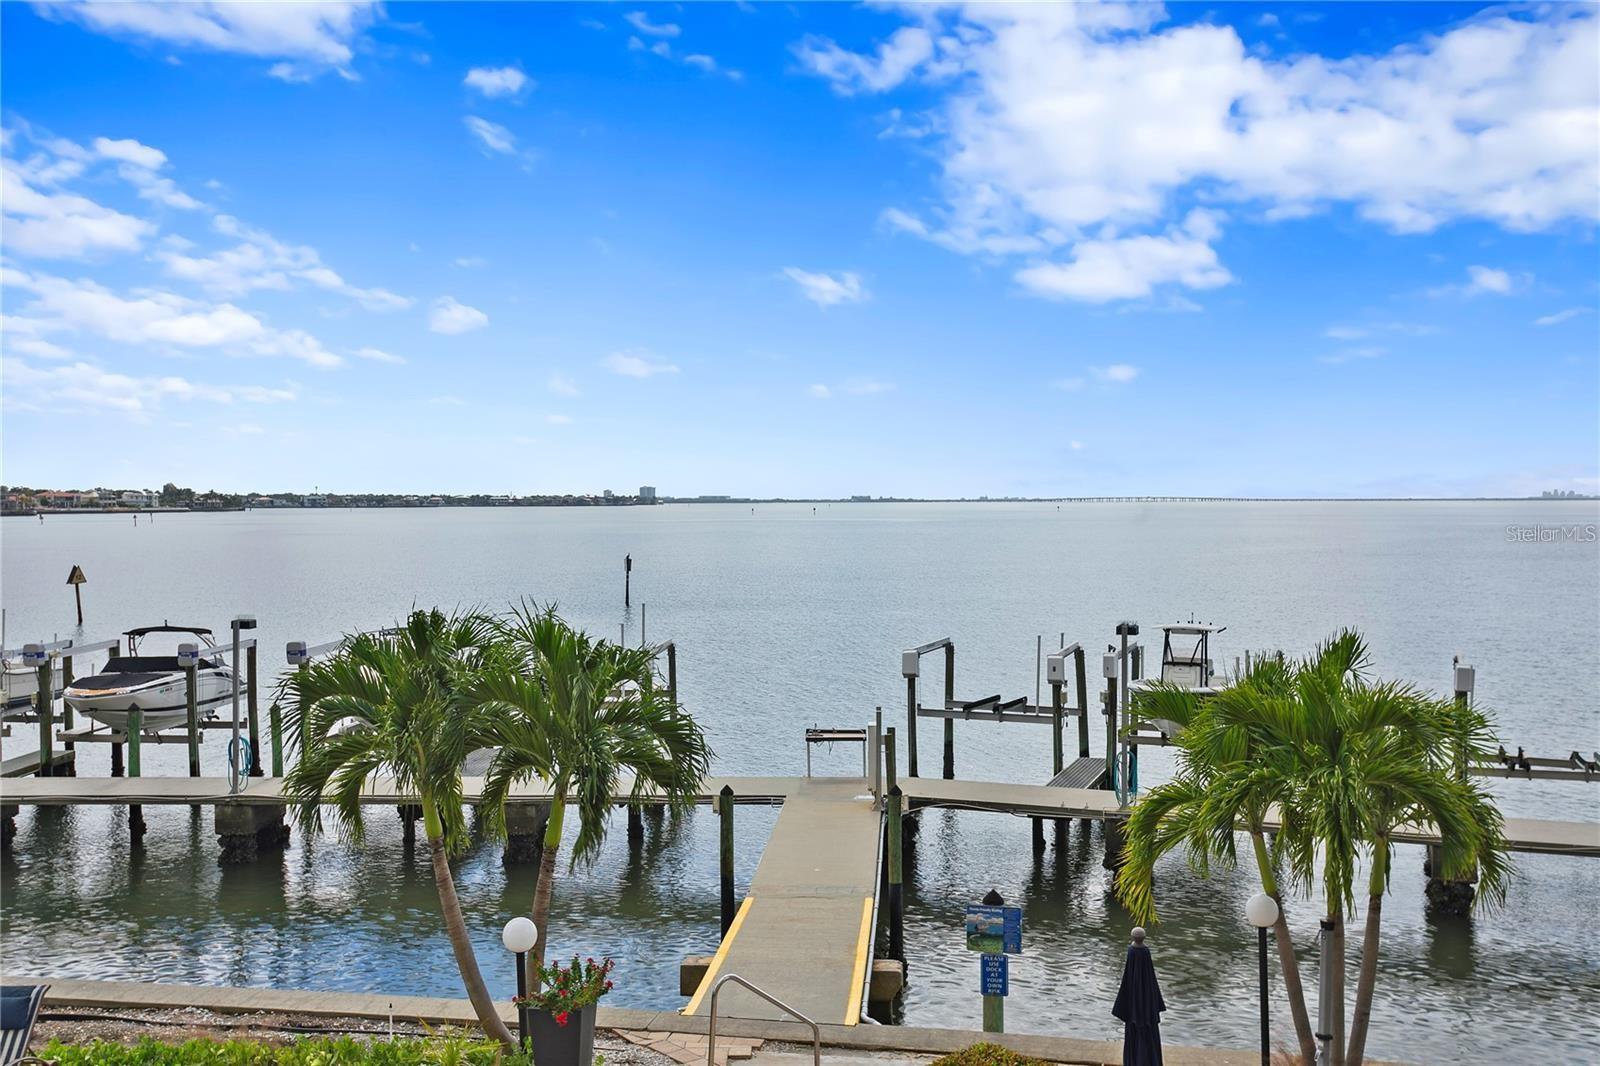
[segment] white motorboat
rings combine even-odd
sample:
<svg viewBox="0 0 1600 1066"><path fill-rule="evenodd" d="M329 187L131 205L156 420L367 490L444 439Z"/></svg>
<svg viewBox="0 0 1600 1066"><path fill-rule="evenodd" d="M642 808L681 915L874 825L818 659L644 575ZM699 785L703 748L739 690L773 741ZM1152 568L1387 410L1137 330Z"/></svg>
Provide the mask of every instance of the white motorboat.
<svg viewBox="0 0 1600 1066"><path fill-rule="evenodd" d="M136 707L143 712L142 732L152 732L187 722L187 697L185 672L176 654L162 655L140 654L139 643L152 633L190 634L201 648L212 644L212 630L166 624L127 631L129 654L110 658L101 673L75 680L65 691L65 700L77 711L116 730L127 730L129 711ZM233 672L217 658L201 657L196 670L197 708L201 718L213 717L218 707L232 698Z"/></svg>
<svg viewBox="0 0 1600 1066"><path fill-rule="evenodd" d="M0 705L4 710L26 709L34 704L38 688L38 672L36 668L23 662L21 654L11 657L0 658L0 665L3 669L3 701ZM60 661L53 662L53 676L56 686L60 685L62 674Z"/></svg>

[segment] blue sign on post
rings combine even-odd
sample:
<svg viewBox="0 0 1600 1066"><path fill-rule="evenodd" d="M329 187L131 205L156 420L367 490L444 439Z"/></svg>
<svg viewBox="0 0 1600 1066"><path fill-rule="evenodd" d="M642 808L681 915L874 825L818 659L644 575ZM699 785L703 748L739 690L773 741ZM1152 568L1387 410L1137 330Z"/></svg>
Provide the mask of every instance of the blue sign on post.
<svg viewBox="0 0 1600 1066"><path fill-rule="evenodd" d="M967 905L966 912L966 929L967 945L969 949L991 954L1020 954L1022 950L1021 928L1022 924L1022 911L1020 907L992 905Z"/></svg>
<svg viewBox="0 0 1600 1066"><path fill-rule="evenodd" d="M1008 996L1008 956L1004 954L985 953L980 956L980 991L983 996Z"/></svg>

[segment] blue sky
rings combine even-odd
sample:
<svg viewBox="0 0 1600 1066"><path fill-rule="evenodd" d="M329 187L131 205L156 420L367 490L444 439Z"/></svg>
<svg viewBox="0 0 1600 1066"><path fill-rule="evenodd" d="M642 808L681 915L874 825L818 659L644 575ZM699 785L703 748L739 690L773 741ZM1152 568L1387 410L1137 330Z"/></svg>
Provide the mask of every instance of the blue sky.
<svg viewBox="0 0 1600 1066"><path fill-rule="evenodd" d="M2 5L4 478L11 483L327 491L583 492L655 484L664 493L973 495L1182 494L1473 495L1600 487L1600 323L1595 232L1600 191L1600 36L1594 7L1420 4L984 7L482 4L9 4Z"/></svg>

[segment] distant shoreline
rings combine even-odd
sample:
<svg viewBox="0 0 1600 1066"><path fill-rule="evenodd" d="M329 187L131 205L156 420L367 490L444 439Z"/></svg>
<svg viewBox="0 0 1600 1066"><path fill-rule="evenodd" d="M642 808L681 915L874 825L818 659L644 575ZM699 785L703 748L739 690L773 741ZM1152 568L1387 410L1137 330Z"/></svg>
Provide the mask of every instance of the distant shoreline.
<svg viewBox="0 0 1600 1066"><path fill-rule="evenodd" d="M441 504L358 504L310 505L288 504L255 507L187 508L178 507L30 509L4 512L3 517L36 517L40 516L238 513L244 511L303 511L489 509L599 507L611 506L642 507L675 505L718 505L845 504L992 504L1009 503L1104 504L1221 503L1428 503L1523 502L1551 503L1598 502L1600 496L1546 497L1249 497L1193 496L1096 496L1092 497L1005 497L915 498L881 497L869 499L831 498L663 498L653 504L626 502L593 504L583 501L564 502L547 500L508 503L448 502Z"/></svg>

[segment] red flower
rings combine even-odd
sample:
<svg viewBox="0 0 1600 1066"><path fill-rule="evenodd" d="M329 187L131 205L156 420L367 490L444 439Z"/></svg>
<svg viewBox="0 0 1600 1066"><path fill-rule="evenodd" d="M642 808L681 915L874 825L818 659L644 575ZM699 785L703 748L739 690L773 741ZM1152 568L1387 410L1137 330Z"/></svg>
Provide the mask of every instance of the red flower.
<svg viewBox="0 0 1600 1066"><path fill-rule="evenodd" d="M563 1011L556 1015L556 1025L567 1025L567 1011Z"/></svg>

